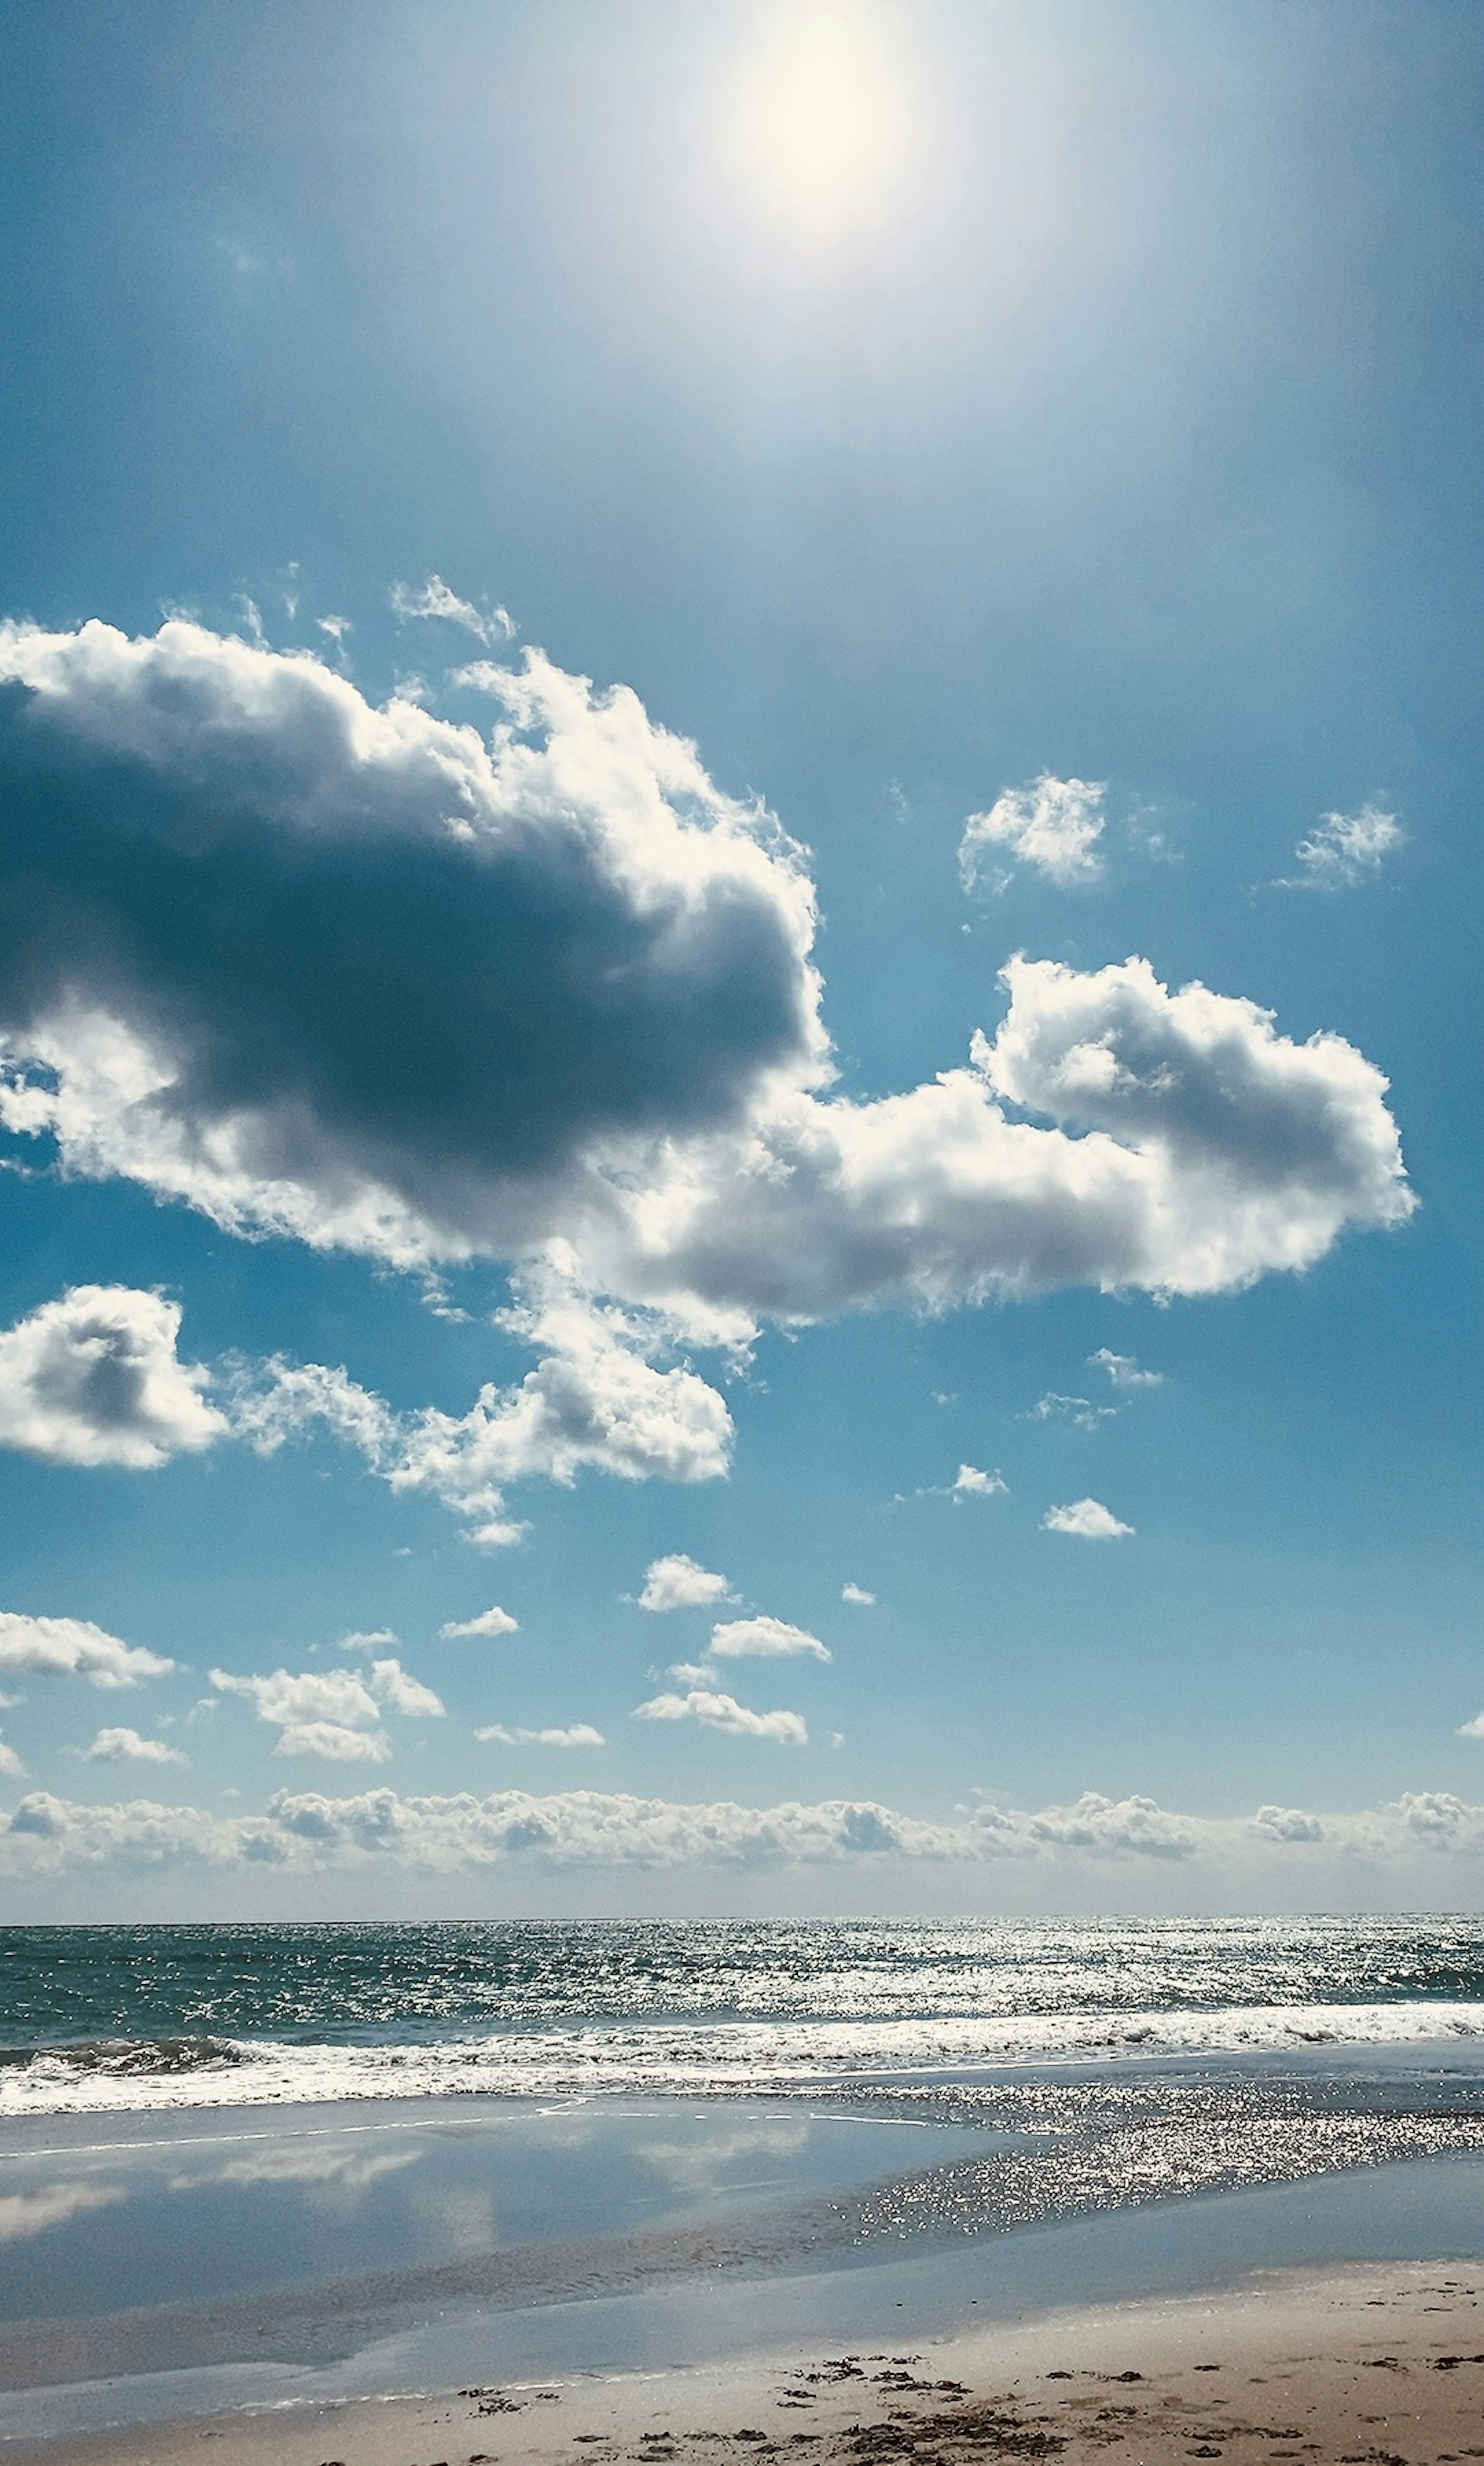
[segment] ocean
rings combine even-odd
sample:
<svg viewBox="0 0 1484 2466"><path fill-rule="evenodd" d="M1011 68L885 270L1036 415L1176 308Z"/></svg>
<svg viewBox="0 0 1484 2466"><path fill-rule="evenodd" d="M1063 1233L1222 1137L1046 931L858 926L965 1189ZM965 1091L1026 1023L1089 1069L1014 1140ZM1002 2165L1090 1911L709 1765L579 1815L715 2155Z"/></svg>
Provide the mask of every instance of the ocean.
<svg viewBox="0 0 1484 2466"><path fill-rule="evenodd" d="M1293 1919L897 1922L468 1923L18 1927L0 1930L0 2116L458 2095L729 2094L1043 2066L1296 2054L1464 2048L1484 2036L1484 1919L1463 1917Z"/></svg>

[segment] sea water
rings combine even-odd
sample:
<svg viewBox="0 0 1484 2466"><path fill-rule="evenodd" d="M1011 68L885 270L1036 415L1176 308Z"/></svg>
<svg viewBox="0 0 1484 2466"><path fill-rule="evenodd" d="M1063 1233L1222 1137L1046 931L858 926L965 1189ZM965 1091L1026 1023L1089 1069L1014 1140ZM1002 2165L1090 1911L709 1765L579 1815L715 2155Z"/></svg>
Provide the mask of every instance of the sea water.
<svg viewBox="0 0 1484 2466"><path fill-rule="evenodd" d="M548 2096L588 2091L712 2093L1014 2065L1375 2049L1465 2048L1484 2037L1484 1919L1465 1917L1156 1921L469 1923L19 1927L0 1931L0 2115L480 2093Z"/></svg>

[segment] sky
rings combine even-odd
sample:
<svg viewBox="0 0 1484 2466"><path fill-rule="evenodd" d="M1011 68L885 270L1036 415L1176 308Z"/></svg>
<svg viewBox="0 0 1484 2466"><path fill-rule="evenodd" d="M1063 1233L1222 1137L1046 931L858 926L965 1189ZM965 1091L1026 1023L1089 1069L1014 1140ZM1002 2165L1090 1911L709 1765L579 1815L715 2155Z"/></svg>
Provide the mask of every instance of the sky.
<svg viewBox="0 0 1484 2466"><path fill-rule="evenodd" d="M361 0L223 12L164 0L62 0L3 23L4 352L0 374L0 1873L17 1917L1471 1908L1484 1880L1484 1666L1479 1649L1480 16L1447 0L659 6L659 0Z"/></svg>

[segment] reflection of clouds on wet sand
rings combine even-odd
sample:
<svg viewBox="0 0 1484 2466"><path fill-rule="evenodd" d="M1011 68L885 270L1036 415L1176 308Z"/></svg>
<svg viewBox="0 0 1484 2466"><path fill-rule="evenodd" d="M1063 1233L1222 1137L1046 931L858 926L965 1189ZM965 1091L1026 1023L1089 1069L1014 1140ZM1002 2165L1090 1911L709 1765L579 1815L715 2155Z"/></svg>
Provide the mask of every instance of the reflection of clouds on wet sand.
<svg viewBox="0 0 1484 2466"><path fill-rule="evenodd" d="M745 2188L726 2179L724 2170L744 2161L750 2164L791 2158L802 2151L809 2139L809 2124L780 2119L751 2124L741 2124L687 2141L645 2141L636 2145L634 2155L674 2189L698 2193Z"/></svg>
<svg viewBox="0 0 1484 2466"><path fill-rule="evenodd" d="M118 2204L126 2197L122 2186L62 2181L31 2192L0 2196L0 2246L31 2237L83 2214Z"/></svg>
<svg viewBox="0 0 1484 2466"><path fill-rule="evenodd" d="M373 2153L279 2144L233 2159L205 2170L179 2174L170 2180L169 2190L190 2192L219 2184L244 2186L300 2186L310 2189L351 2191L363 2189L381 2177L403 2170L420 2161L424 2153L419 2145Z"/></svg>
<svg viewBox="0 0 1484 2466"><path fill-rule="evenodd" d="M492 2252L498 2248L494 2200L490 2193L472 2186L466 2189L419 2194L414 2203L417 2217L434 2227L438 2245L453 2253L466 2256Z"/></svg>

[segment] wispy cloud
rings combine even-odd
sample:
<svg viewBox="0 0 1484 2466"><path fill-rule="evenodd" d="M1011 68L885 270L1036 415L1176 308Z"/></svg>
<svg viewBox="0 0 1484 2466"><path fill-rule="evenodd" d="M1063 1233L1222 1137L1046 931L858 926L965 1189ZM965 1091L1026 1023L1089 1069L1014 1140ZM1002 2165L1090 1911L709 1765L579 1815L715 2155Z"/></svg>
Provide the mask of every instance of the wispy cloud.
<svg viewBox="0 0 1484 2466"><path fill-rule="evenodd" d="M389 601L393 612L401 620L434 619L450 622L467 631L487 646L511 641L519 629L502 606L481 608L455 594L435 572L415 588L400 581L393 585Z"/></svg>
<svg viewBox="0 0 1484 2466"><path fill-rule="evenodd" d="M990 809L966 818L958 855L964 890L973 890L987 879L992 889L1003 892L1012 879L1015 862L1041 873L1060 888L1089 887L1101 879L1104 867L1097 844L1103 834L1105 783L1057 778L1046 772L1026 786L1003 790Z"/></svg>
<svg viewBox="0 0 1484 2466"><path fill-rule="evenodd" d="M1295 853L1300 872L1274 884L1275 887L1335 891L1355 887L1378 875L1386 857L1405 841L1406 835L1395 815L1368 801L1356 814L1326 813L1310 836L1297 841Z"/></svg>
<svg viewBox="0 0 1484 2466"><path fill-rule="evenodd" d="M1117 1417L1118 1406L1096 1404L1086 1398L1049 1391L1042 1395L1026 1418L1043 1424L1059 1420L1087 1430L1096 1430L1105 1419Z"/></svg>
<svg viewBox="0 0 1484 2466"><path fill-rule="evenodd" d="M1125 1392L1155 1387L1163 1383L1164 1374L1141 1368L1134 1356L1121 1355L1106 1347L1101 1347L1088 1356L1088 1366L1102 1368L1115 1388Z"/></svg>

